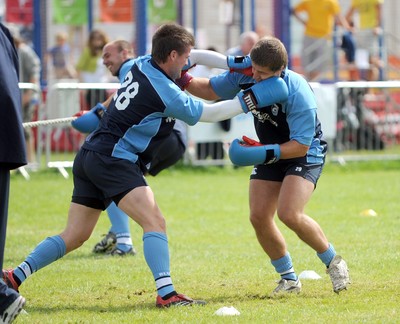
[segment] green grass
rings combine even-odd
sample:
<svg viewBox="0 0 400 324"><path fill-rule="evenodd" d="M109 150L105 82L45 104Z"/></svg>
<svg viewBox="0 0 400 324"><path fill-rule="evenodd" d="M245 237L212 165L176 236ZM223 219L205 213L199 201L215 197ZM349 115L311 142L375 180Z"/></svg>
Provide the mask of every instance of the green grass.
<svg viewBox="0 0 400 324"><path fill-rule="evenodd" d="M195 298L205 299L209 304L201 307L160 310L155 308L155 288L151 274L145 262L142 251L141 230L133 222L131 227L134 243L139 253L136 257L118 258L96 256L91 253L92 247L109 228L108 217L103 214L91 238L80 248L30 277L21 287L21 293L27 300L26 310L28 315L21 314L15 323L271 323L399 323L400 287L399 279L400 251L399 229L400 225L400 161L385 162L350 163L344 167L330 163L326 167L306 212L319 222L336 249L347 261L351 272L352 283L349 290L336 295L332 290L331 283L315 253L290 231L278 222L287 240L289 250L293 258L296 271L313 270L323 277L319 280L303 280L303 289L300 295L273 299L268 296L276 285L277 276L258 244L248 218L248 176L251 169L176 167L165 171L155 178L147 178L167 221L170 248L172 277L177 290ZM64 227L72 189L72 180L64 178L53 169L30 174L31 178L28 182L19 174L12 174L11 184L8 231L4 267L13 267L19 264L43 238L59 233ZM212 314L222 306L233 306L242 313L237 317L219 317ZM359 214L366 209L373 209L378 213L378 217L366 217Z"/></svg>

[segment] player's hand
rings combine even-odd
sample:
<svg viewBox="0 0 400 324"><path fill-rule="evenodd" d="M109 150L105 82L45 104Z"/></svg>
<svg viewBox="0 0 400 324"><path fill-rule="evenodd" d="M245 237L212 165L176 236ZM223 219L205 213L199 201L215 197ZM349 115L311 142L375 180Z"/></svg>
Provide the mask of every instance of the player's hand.
<svg viewBox="0 0 400 324"><path fill-rule="evenodd" d="M231 73L234 72L240 73L251 77L253 76L252 68L252 64L250 56L236 56L231 55L227 56L227 64Z"/></svg>
<svg viewBox="0 0 400 324"><path fill-rule="evenodd" d="M233 164L240 166L246 166L262 164L271 164L277 162L280 158L280 146L277 144L262 145L262 144L245 136L244 136L242 142L238 139L233 140L230 146L229 151L229 157Z"/></svg>
<svg viewBox="0 0 400 324"><path fill-rule="evenodd" d="M80 111L74 115L74 117L79 117L70 123L74 128L83 133L90 133L96 129L106 109L100 102L89 111Z"/></svg>
<svg viewBox="0 0 400 324"><path fill-rule="evenodd" d="M193 77L187 70L182 70L181 75L181 77L175 80L176 83L180 88L183 91L187 88L191 81L192 81Z"/></svg>

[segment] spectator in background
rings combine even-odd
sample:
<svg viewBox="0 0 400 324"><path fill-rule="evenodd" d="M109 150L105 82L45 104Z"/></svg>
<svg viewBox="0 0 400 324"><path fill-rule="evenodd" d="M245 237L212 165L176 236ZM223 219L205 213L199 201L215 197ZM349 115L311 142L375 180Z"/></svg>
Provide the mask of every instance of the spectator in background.
<svg viewBox="0 0 400 324"><path fill-rule="evenodd" d="M71 49L68 43L68 37L67 33L63 32L58 32L55 37L55 45L48 50L45 57L45 63L51 61L52 70L54 79L69 79L77 77L77 73L72 63Z"/></svg>
<svg viewBox="0 0 400 324"><path fill-rule="evenodd" d="M97 83L108 82L110 75L102 62L102 50L106 43L108 43L108 37L102 30L92 30L89 35L87 44L78 60L76 67L80 81L86 83ZM86 109L93 106L98 102L103 102L108 98L106 91L102 89L91 89L86 92L85 99Z"/></svg>
<svg viewBox="0 0 400 324"><path fill-rule="evenodd" d="M19 65L17 52L9 31L0 22L0 100L1 104L0 109L0 265L3 266L4 249L5 245L8 216L9 189L10 183L10 170L23 166L27 163L25 143L22 126L21 109L21 93L18 86L18 73ZM14 290L7 287L3 280L0 280L0 323L11 323L16 317L22 309L25 303L25 299Z"/></svg>
<svg viewBox="0 0 400 324"><path fill-rule="evenodd" d="M341 25L348 30L351 30L345 18L340 13L341 9L338 0L302 0L293 8L292 13L305 27L305 31L303 40L302 59L302 65L305 76L308 81L316 81L321 75L327 71L332 53L332 35L335 23ZM307 18L302 17L305 13Z"/></svg>
<svg viewBox="0 0 400 324"><path fill-rule="evenodd" d="M10 24L8 26L14 41L15 46L17 50L19 61L19 82L35 84L40 91L40 81L41 63L39 58L35 51L28 45L24 41L20 35L19 29L16 25ZM39 95L37 91L30 89L26 89L22 91L22 114L23 122L31 122L34 116L35 110L37 106ZM34 169L37 168L37 163L35 155L35 143L31 127L24 129L29 167Z"/></svg>
<svg viewBox="0 0 400 324"><path fill-rule="evenodd" d="M354 22L354 33L357 46L355 62L360 72L360 78L369 81L379 80L379 69L383 67L383 63L379 55L379 38L382 34L382 20L381 13L384 0L352 0L351 5L346 15L347 21ZM358 14L358 19L355 19L356 13Z"/></svg>
<svg viewBox="0 0 400 324"><path fill-rule="evenodd" d="M233 47L227 50L226 55L240 56L244 56L249 54L252 48L259 39L259 35L256 32L252 31L248 31L242 33L239 38L239 45L235 47Z"/></svg>
<svg viewBox="0 0 400 324"><path fill-rule="evenodd" d="M349 73L349 79L350 81L354 81L358 80L358 74L357 69L355 63L355 58L356 46L353 34L354 33L350 30L343 33L342 38L341 47L344 52L345 60L347 63L347 69ZM353 23L351 22L348 24L352 27L353 27Z"/></svg>

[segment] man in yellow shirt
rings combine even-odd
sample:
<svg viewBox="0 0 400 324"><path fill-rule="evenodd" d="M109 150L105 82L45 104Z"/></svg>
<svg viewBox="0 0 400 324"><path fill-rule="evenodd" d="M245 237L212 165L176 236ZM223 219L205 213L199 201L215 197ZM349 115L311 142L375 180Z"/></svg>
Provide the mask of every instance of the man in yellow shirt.
<svg viewBox="0 0 400 324"><path fill-rule="evenodd" d="M382 20L381 13L384 0L352 0L351 5L346 15L347 22L353 22L356 29L355 35L357 47L356 52L356 64L361 73L360 77L369 81L377 80L379 69L383 66L379 56L379 38L382 34Z"/></svg>
<svg viewBox="0 0 400 324"><path fill-rule="evenodd" d="M332 48L331 44L333 29L336 21L347 29L349 29L347 22L340 13L341 9L338 0L302 0L294 7L292 13L305 27L305 31L303 41L303 47L301 59L305 77L310 81L315 81L319 75L326 71L329 65L329 61L332 55ZM305 19L304 15L308 16Z"/></svg>

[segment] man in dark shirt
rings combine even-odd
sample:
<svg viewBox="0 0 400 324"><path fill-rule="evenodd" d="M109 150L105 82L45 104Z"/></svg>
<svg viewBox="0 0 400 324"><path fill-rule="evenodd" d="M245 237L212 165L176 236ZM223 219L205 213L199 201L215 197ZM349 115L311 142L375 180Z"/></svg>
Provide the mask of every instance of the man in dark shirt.
<svg viewBox="0 0 400 324"><path fill-rule="evenodd" d="M3 264L5 242L8 213L9 190L10 180L10 170L17 168L26 164L26 152L24 136L22 125L21 110L21 97L18 85L18 56L11 36L7 28L0 23L0 100L1 104L0 113L0 264ZM8 288L4 282L0 279L0 321L3 323L11 323L20 312L25 303L24 297L20 296L15 290Z"/></svg>

